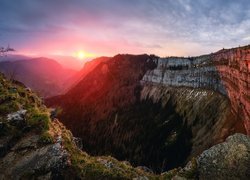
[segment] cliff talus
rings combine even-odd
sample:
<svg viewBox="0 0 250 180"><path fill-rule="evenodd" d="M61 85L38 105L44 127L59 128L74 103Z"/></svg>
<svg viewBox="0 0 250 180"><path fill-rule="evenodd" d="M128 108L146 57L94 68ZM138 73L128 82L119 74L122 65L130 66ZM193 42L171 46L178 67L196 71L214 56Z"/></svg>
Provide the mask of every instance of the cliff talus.
<svg viewBox="0 0 250 180"><path fill-rule="evenodd" d="M190 138L192 146L192 150L190 154L190 157L196 156L204 150L212 146L213 145L224 141L226 137L237 132L244 132L244 128L243 123L237 120L237 119L231 111L230 101L224 96L219 93L215 92L211 90L198 89L194 89L189 87L179 87L179 88L148 84L144 86L141 92L141 100L152 99L156 103L161 103L164 108L167 103L171 102L174 105L176 113L183 117L183 123L186 123L191 130L192 134L192 138Z"/></svg>

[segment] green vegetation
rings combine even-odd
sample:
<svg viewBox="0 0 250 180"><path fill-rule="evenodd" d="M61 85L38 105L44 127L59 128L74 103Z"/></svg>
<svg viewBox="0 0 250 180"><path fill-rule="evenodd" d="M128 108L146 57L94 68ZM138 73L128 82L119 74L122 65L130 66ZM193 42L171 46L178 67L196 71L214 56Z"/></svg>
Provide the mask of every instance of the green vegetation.
<svg viewBox="0 0 250 180"><path fill-rule="evenodd" d="M188 163L187 167L183 169L181 168L176 168L166 172L161 175L161 178L164 179L170 180L171 179L174 177L181 177L185 179L198 179L198 175L197 162L195 158L192 158L190 162Z"/></svg>
<svg viewBox="0 0 250 180"><path fill-rule="evenodd" d="M131 166L117 160L109 156L105 156L97 157L90 156L86 153L79 150L73 142L71 132L63 128L62 129L62 125L59 125L58 129L62 130L63 145L68 152L69 152L72 166L72 170L77 177L83 179L131 179L135 177L141 176L145 176L153 178L155 176L136 169Z"/></svg>
<svg viewBox="0 0 250 180"><path fill-rule="evenodd" d="M162 174L162 179L170 180L171 179L175 176L177 175L179 170L176 168L174 169L169 171Z"/></svg>
<svg viewBox="0 0 250 180"><path fill-rule="evenodd" d="M93 155L110 155L115 157L120 160L127 160L134 166L139 166L143 165L158 173L178 167L184 163L189 154L191 147L191 132L184 121L182 116L175 111L175 105L171 101L163 107L161 102L155 103L151 100L148 99L129 106L129 107L120 109L114 113L107 119L103 119L94 123L90 123L86 121L78 121L77 126L73 127L72 131L78 134L82 138L84 143L83 145L85 150Z"/></svg>
<svg viewBox="0 0 250 180"><path fill-rule="evenodd" d="M38 130L39 133L43 133L49 130L49 126L50 122L49 114L47 109L42 103L39 97L32 92L28 89L21 85L21 83L15 82L11 82L5 79L5 77L0 73L0 119L1 127L0 136L12 134L15 136L17 134L23 133L24 129L28 127L31 130ZM23 127L18 127L10 125L7 119L7 115L21 110L22 109L27 110L27 111L24 117L25 121L24 122Z"/></svg>
<svg viewBox="0 0 250 180"><path fill-rule="evenodd" d="M47 112L42 112L37 109L30 109L30 111L28 113L28 123L30 126L35 128L41 131L45 131L49 130L49 124L50 120L49 115Z"/></svg>
<svg viewBox="0 0 250 180"><path fill-rule="evenodd" d="M184 177L188 179L197 179L198 172L196 171L198 171L197 168L198 167L197 162L195 158L192 158L190 162L189 163L190 166L188 170L181 172L180 171L180 176Z"/></svg>
<svg viewBox="0 0 250 180"><path fill-rule="evenodd" d="M42 144L50 144L54 142L54 140L50 133L46 131L47 132L42 133L41 138L40 136L39 142Z"/></svg>

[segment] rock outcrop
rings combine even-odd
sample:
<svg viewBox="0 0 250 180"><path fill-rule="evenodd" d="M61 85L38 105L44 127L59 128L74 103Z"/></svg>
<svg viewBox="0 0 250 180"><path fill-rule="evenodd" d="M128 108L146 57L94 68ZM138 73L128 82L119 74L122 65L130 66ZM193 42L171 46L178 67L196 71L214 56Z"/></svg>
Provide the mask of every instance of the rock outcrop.
<svg viewBox="0 0 250 180"><path fill-rule="evenodd" d="M248 136L241 134L235 134L228 137L225 142L216 145L203 152L202 154L188 162L184 168L177 168L167 172L162 173L162 177L166 179L179 180L179 179L183 180L190 179L199 179L203 180L212 179L219 180L223 179L228 180L236 180L238 179L245 180L249 179L250 174L250 139Z"/></svg>
<svg viewBox="0 0 250 180"><path fill-rule="evenodd" d="M199 175L199 179L249 179L250 175L250 139L248 136L241 134L237 134L228 137L225 142L214 146L207 150L202 153L197 159L197 168Z"/></svg>
<svg viewBox="0 0 250 180"><path fill-rule="evenodd" d="M19 111L12 113L8 114L7 117L7 122L8 120L10 124L17 126L21 126L25 124L25 115L27 111L28 110L19 110Z"/></svg>
<svg viewBox="0 0 250 180"><path fill-rule="evenodd" d="M0 168L1 166L0 175L0 179L22 179L20 178L29 179L34 178L49 179L58 178L62 177L63 171L69 164L68 163L69 159L68 154L60 142L56 142L48 145L42 146L39 144L40 136L35 134L27 134L19 140L1 160L0 158Z"/></svg>

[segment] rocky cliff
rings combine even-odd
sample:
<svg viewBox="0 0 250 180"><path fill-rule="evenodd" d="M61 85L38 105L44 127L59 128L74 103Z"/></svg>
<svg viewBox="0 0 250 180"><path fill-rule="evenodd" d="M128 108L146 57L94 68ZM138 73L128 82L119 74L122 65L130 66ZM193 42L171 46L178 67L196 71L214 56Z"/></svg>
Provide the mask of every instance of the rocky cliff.
<svg viewBox="0 0 250 180"><path fill-rule="evenodd" d="M231 111L234 116L237 117L238 121L244 121L245 128L248 134L250 134L250 96L249 98L250 90L250 46L249 46L230 49L224 49L212 54L197 57L183 58L177 57L161 58L157 58L154 60L157 65L155 69L146 73L142 80L142 83L178 87L187 87L207 89L213 90L222 94L229 98L231 105Z"/></svg>

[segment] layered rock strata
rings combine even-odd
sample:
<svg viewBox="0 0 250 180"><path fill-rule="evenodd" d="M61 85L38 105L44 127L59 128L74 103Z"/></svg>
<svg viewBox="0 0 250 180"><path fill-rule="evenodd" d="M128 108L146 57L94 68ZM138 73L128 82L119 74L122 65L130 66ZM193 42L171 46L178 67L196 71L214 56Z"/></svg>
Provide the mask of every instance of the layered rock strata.
<svg viewBox="0 0 250 180"><path fill-rule="evenodd" d="M226 50L225 49L209 55L205 55L197 57L182 58L178 57L161 58L157 58L153 61L157 64L157 68L147 72L144 76L141 82L144 84L158 84L166 86L182 87L203 88L217 91L226 96L230 99L232 109L231 110L235 117L239 117L239 121L243 121L248 135L250 134L250 46L243 47Z"/></svg>

